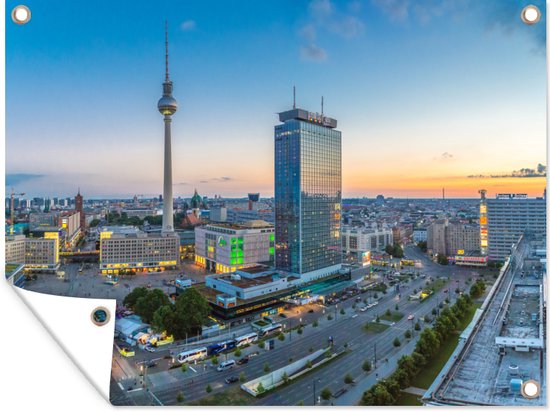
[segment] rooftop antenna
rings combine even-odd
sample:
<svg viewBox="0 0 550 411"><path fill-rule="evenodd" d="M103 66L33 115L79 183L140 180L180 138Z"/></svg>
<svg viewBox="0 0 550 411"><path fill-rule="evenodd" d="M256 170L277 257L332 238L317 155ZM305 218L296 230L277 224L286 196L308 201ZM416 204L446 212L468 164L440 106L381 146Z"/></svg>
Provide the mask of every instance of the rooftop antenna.
<svg viewBox="0 0 550 411"><path fill-rule="evenodd" d="M321 102L321 115L323 118L324 112L324 98L322 95Z"/></svg>
<svg viewBox="0 0 550 411"><path fill-rule="evenodd" d="M168 22L166 19L165 24L165 41L166 55L165 60L166 58L166 82L170 81L169 80L169 74L168 55Z"/></svg>
<svg viewBox="0 0 550 411"><path fill-rule="evenodd" d="M297 87L293 86L293 109L296 109L296 88Z"/></svg>

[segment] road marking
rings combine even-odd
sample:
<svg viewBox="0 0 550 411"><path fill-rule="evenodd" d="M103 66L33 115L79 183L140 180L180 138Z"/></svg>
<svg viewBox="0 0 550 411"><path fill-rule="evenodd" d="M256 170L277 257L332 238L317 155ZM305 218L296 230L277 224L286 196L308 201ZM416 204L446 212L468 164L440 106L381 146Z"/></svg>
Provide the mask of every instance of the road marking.
<svg viewBox="0 0 550 411"><path fill-rule="evenodd" d="M136 388L138 389L133 389L126 392L130 392L129 393L140 391L144 389L142 388Z"/></svg>
<svg viewBox="0 0 550 411"><path fill-rule="evenodd" d="M118 381L118 385L123 392L124 390L124 389L123 385L119 382Z"/></svg>
<svg viewBox="0 0 550 411"><path fill-rule="evenodd" d="M189 366L189 367L192 371L196 373L197 372L193 367Z"/></svg>

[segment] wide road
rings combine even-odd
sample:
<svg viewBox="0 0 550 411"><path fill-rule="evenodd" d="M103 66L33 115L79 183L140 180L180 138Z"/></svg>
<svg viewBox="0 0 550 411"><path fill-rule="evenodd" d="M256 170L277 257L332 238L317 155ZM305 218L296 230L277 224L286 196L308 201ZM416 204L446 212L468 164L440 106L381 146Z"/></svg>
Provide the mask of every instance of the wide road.
<svg viewBox="0 0 550 411"><path fill-rule="evenodd" d="M218 372L210 364L206 366L192 366L195 371L187 371L188 376L182 380L159 386L148 386L154 394L163 404L175 404L178 392L183 392L187 402L207 395L205 388L209 383L214 392L226 389L225 378L245 372L247 381L265 374L264 367L267 362L272 370L288 365L290 359L296 359L306 356L312 349L316 350L327 346L329 336L333 336L336 349L341 349L346 342L349 346L349 352L331 362L317 371L313 371L303 378L259 400L258 405L293 405L312 397L312 382L314 378L322 380L317 385L319 390L328 386L333 393L344 386L343 376L350 373L356 380L365 376L361 366L366 358L374 360L375 345L378 364L388 356L400 349L393 347L393 340L397 337L405 343L404 333L408 329L413 331L413 322L407 320L407 316L412 313L416 319L430 313L447 295L444 288L422 303L408 301L405 297L396 302L396 294L386 295L376 307L364 313L359 312L353 319L352 301L345 302L346 315L338 314L338 319L329 320L323 317L319 327L306 326L302 335L293 332L292 343L287 333L285 342L276 341L276 349L271 351L263 351L254 346L242 352L260 351L260 355L252 358L249 363L225 372ZM367 334L362 327L389 309L393 311L397 303L404 317L399 321L380 334ZM410 283L410 288L420 288L424 280L418 279ZM331 316L336 317L335 312L330 310Z"/></svg>
<svg viewBox="0 0 550 411"><path fill-rule="evenodd" d="M267 362L271 370L285 366L292 360L304 357L314 350L328 346L328 336L334 337L335 349L342 349L344 344L348 342L348 352L317 370L313 370L304 377L256 401L260 405L294 405L302 401L307 405L313 402L313 379L322 381L315 384L318 392L328 386L333 393L344 387L343 376L349 373L357 381L366 377L361 367L366 359L374 360L375 346L378 365L387 357L399 352L405 344L404 332L408 329L413 331L413 322L406 319L409 314L414 314L415 320L428 314L449 295L453 301L456 297L454 291L458 285L461 289L465 286L465 280L475 274L476 269L453 266L441 266L432 262L413 247L405 247L406 257L421 260L422 264L421 272L436 278L452 278L447 285L423 302L410 301L406 298L414 288L420 289L427 279L418 278L401 286L401 300L392 288L380 300L377 306L363 313L352 310L353 299L325 308L315 306L315 313L308 313L310 306L298 308L299 312L294 319L278 319L296 326L300 317L305 325L302 336L292 331L292 342L287 333L283 342L275 338L275 349L271 351L260 350L256 344L243 350L243 356L253 352L260 353L245 364L223 372L218 372L210 362L193 365L184 373L178 369L169 371L170 361L163 358L169 351L159 351L155 353L138 352L136 360L155 359L159 365L146 371L145 386L154 396L151 401L168 405L177 404L176 397L179 392L183 393L187 402L206 396L206 386L210 385L214 393L223 391L229 387L225 382L225 378L243 373L248 381L265 374L264 367ZM389 308L393 313L396 303L404 317L386 330L378 334L366 333L362 327ZM125 386L142 387L140 377L120 382ZM393 347L393 341L397 336L403 344L398 348ZM310 326L315 318L319 321L319 327ZM342 307L346 310L345 316L338 313ZM365 299L371 293L361 295ZM330 312L332 320L326 319ZM415 338L419 332L412 332ZM235 358L231 353L228 358ZM222 354L220 360L226 359Z"/></svg>

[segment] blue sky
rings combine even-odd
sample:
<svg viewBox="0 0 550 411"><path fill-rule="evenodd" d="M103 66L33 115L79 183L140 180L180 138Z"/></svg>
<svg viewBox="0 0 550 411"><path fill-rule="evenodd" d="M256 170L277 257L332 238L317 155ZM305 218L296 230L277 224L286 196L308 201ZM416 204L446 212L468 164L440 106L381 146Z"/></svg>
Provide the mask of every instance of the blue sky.
<svg viewBox="0 0 550 411"><path fill-rule="evenodd" d="M540 193L543 180L491 178L467 179L467 175L507 175L515 170L545 162L545 40L543 23L528 27L518 18L523 4L536 3L545 12L543 1L403 0L162 1L104 1L84 2L27 0L33 14L30 23L21 27L6 21L7 186L34 195L73 195L79 185L87 197L145 194L158 195L162 188L163 123L155 105L161 95L164 70L164 20L170 21L170 71L179 108L173 119L174 195L189 196L196 187L204 195L242 196L253 190L268 196L273 194L273 127L278 121L275 113L292 107L292 86L296 84L298 106L319 112L321 95L325 96L325 114L337 118L343 135L343 195L434 196L445 186L449 196L475 196L478 189ZM7 1L7 12L18 3Z"/></svg>

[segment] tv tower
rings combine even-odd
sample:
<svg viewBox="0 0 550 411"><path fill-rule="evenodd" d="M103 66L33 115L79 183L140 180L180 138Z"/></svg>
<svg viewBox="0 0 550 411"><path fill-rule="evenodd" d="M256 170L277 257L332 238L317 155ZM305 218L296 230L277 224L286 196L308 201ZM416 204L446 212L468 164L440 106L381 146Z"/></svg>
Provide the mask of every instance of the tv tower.
<svg viewBox="0 0 550 411"><path fill-rule="evenodd" d="M173 214L172 170L171 141L171 128L172 116L177 110L177 103L172 94L173 85L169 78L168 53L168 24L166 21L165 28L165 49L166 47L165 61L166 67L165 80L163 84L163 95L158 102L158 110L164 117L165 130L164 139L164 173L163 196L163 207L162 234L174 233Z"/></svg>

